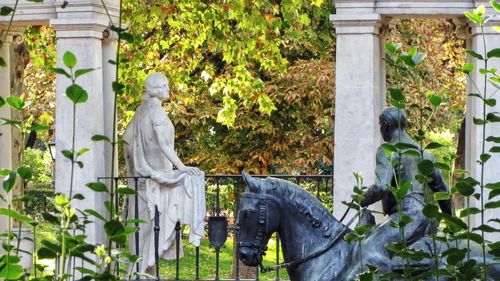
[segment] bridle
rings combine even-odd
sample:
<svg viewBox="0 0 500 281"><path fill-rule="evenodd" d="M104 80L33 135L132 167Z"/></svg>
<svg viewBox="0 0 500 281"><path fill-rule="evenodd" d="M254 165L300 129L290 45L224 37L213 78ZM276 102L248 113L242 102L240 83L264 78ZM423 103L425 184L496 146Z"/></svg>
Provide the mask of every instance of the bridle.
<svg viewBox="0 0 500 281"><path fill-rule="evenodd" d="M254 242L242 242L238 241L238 247L248 247L254 249L257 253L259 260L260 265L262 265L262 256L266 254L267 248L267 243L264 239L264 236L267 231L267 215L268 215L266 203L259 203L257 210L257 231L255 237ZM267 201L271 200L277 203L274 199L268 195L262 194L248 193L244 193L243 197L263 200Z"/></svg>
<svg viewBox="0 0 500 281"><path fill-rule="evenodd" d="M258 220L256 236L254 242L238 242L238 247L248 247L254 249L258 256L259 265L261 273L264 273L283 268L291 269L315 258L322 255L335 245L346 233L349 229L349 227L355 220L359 216L360 212L357 212L350 220L345 227L326 247L303 258L293 261L280 263L266 268L263 264L262 257L267 252L267 243L264 239L264 234L267 229L267 203L263 203L258 205ZM268 201L272 201L277 204L279 204L271 196L264 194L248 193L244 193L243 197Z"/></svg>

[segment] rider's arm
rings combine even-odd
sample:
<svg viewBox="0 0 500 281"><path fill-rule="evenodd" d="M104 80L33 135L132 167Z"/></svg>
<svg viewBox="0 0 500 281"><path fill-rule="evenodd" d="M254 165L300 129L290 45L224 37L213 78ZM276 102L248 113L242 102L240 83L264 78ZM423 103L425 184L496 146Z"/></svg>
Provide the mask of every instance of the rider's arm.
<svg viewBox="0 0 500 281"><path fill-rule="evenodd" d="M383 148L379 148L376 155L376 172L375 170L376 177L375 184L371 185L365 193L361 205L364 207L369 205L382 199L390 192L388 188L391 182L393 174L393 170L392 165L390 159L386 154Z"/></svg>
<svg viewBox="0 0 500 281"><path fill-rule="evenodd" d="M431 176L432 180L429 184L429 186L433 192L449 192L448 186L444 180L440 170L437 169L436 168ZM451 200L439 200L438 203L442 212L452 215L451 208Z"/></svg>

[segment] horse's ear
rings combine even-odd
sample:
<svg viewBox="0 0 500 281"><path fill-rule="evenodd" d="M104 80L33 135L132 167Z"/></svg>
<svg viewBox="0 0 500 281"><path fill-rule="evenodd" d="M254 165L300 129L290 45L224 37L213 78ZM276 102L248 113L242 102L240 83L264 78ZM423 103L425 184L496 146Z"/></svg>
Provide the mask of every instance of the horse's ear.
<svg viewBox="0 0 500 281"><path fill-rule="evenodd" d="M260 193L261 189L260 184L260 180L256 179L252 177L243 170L242 173L243 180L244 180L247 186L249 191L255 193Z"/></svg>

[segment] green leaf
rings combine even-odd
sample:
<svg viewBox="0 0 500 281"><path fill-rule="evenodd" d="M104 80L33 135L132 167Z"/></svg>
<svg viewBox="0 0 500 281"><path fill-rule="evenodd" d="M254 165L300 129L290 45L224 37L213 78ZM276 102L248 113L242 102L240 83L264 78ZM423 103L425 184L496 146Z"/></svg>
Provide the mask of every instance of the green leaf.
<svg viewBox="0 0 500 281"><path fill-rule="evenodd" d="M72 161L73 161L74 157L74 155L72 151L68 150L62 150L61 153L67 158Z"/></svg>
<svg viewBox="0 0 500 281"><path fill-rule="evenodd" d="M6 103L3 97L0 96L0 108L4 106Z"/></svg>
<svg viewBox="0 0 500 281"><path fill-rule="evenodd" d="M469 208L467 208L462 210L460 213L460 218L463 218L472 215L477 214L482 212L477 208L473 207Z"/></svg>
<svg viewBox="0 0 500 281"><path fill-rule="evenodd" d="M420 151L416 150L406 150L401 154L414 157L419 157L421 156Z"/></svg>
<svg viewBox="0 0 500 281"><path fill-rule="evenodd" d="M95 135L91 137L91 140L94 141L105 141L111 143L111 142L110 138L104 135Z"/></svg>
<svg viewBox="0 0 500 281"><path fill-rule="evenodd" d="M16 181L17 174L13 171L9 171L9 175L5 178L2 185L5 192L8 193L9 193L14 186Z"/></svg>
<svg viewBox="0 0 500 281"><path fill-rule="evenodd" d="M428 218L438 218L439 216L439 209L437 205L432 204L428 204L423 208L422 213Z"/></svg>
<svg viewBox="0 0 500 281"><path fill-rule="evenodd" d="M484 102L489 106L494 107L496 104L496 99L492 98L489 99L484 100Z"/></svg>
<svg viewBox="0 0 500 281"><path fill-rule="evenodd" d="M450 200L451 198L451 194L447 192L437 192L435 193L434 194L434 200L439 201L446 200Z"/></svg>
<svg viewBox="0 0 500 281"><path fill-rule="evenodd" d="M2 6L0 9L0 16L6 16L10 14L10 13L14 11L15 10L10 7L6 6Z"/></svg>
<svg viewBox="0 0 500 281"><path fill-rule="evenodd" d="M27 127L27 130L30 131L39 131L48 130L49 128L49 127L45 125L35 124L30 125L32 126Z"/></svg>
<svg viewBox="0 0 500 281"><path fill-rule="evenodd" d="M82 155L88 152L89 151L91 150L87 148L84 148L80 149L77 153L77 157Z"/></svg>
<svg viewBox="0 0 500 281"><path fill-rule="evenodd" d="M442 101L441 97L433 93L428 96L429 101L432 105L436 107L440 105Z"/></svg>
<svg viewBox="0 0 500 281"><path fill-rule="evenodd" d="M450 248L445 251L442 254L443 257L448 257L447 260L448 264L452 265L456 265L459 262L465 259L466 253L467 253L467 249L460 249L454 248Z"/></svg>
<svg viewBox="0 0 500 281"><path fill-rule="evenodd" d="M500 116L495 113L488 113L486 119L487 120L490 122L494 123L495 122L500 122Z"/></svg>
<svg viewBox="0 0 500 281"><path fill-rule="evenodd" d="M425 159L419 162L417 166L419 171L424 175L430 175L434 170L434 165L432 161L427 159Z"/></svg>
<svg viewBox="0 0 500 281"><path fill-rule="evenodd" d="M490 58L500 58L500 48L496 48L491 50L487 53L487 57Z"/></svg>
<svg viewBox="0 0 500 281"><path fill-rule="evenodd" d="M408 55L403 55L399 56L399 58L400 59L407 65L411 67L417 66L416 65L414 61L413 62L412 56Z"/></svg>
<svg viewBox="0 0 500 281"><path fill-rule="evenodd" d="M21 278L24 274L24 270L22 266L18 264L9 264L9 266L0 267L0 279L5 280L17 280Z"/></svg>
<svg viewBox="0 0 500 281"><path fill-rule="evenodd" d="M450 171L451 169L449 165L444 163L439 162L435 162L434 165L434 167L439 169L441 170Z"/></svg>
<svg viewBox="0 0 500 281"><path fill-rule="evenodd" d="M0 58L0 67L6 67L7 65L5 61L1 56Z"/></svg>
<svg viewBox="0 0 500 281"><path fill-rule="evenodd" d="M476 125L483 125L487 123L487 121L482 119L473 117L473 123Z"/></svg>
<svg viewBox="0 0 500 281"><path fill-rule="evenodd" d="M497 182L493 183L487 183L485 186L485 188L493 190L497 190L500 189L500 182Z"/></svg>
<svg viewBox="0 0 500 281"><path fill-rule="evenodd" d="M51 68L52 72L54 72L54 73L63 75L70 79L71 79L71 75L64 70L65 69L59 68Z"/></svg>
<svg viewBox="0 0 500 281"><path fill-rule="evenodd" d="M17 171L18 175L22 178L26 180L30 180L32 178L33 174L32 169L28 167L24 166L22 166L17 169Z"/></svg>
<svg viewBox="0 0 500 281"><path fill-rule="evenodd" d="M484 59L482 55L475 52L471 50L466 50L466 53L475 58L480 60L484 60Z"/></svg>
<svg viewBox="0 0 500 281"><path fill-rule="evenodd" d="M410 56L413 56L417 54L418 48L417 46L412 46L408 52L409 57Z"/></svg>
<svg viewBox="0 0 500 281"><path fill-rule="evenodd" d="M404 101L405 99L404 95L403 94L401 89L395 88L391 88L390 90L389 88L390 95L392 99L398 102Z"/></svg>
<svg viewBox="0 0 500 281"><path fill-rule="evenodd" d="M394 53L400 49L401 48L401 44L388 43L384 43L386 44L384 45L386 50L390 53Z"/></svg>
<svg viewBox="0 0 500 281"><path fill-rule="evenodd" d="M494 153L500 153L500 146L494 146L490 148L489 152Z"/></svg>
<svg viewBox="0 0 500 281"><path fill-rule="evenodd" d="M460 70L465 73L468 74L470 74L474 69L474 65L471 63L466 63Z"/></svg>
<svg viewBox="0 0 500 281"><path fill-rule="evenodd" d="M58 257L57 253L48 248L44 247L41 247L37 252L37 257L40 259L45 259L52 260L57 258Z"/></svg>
<svg viewBox="0 0 500 281"><path fill-rule="evenodd" d="M489 192L489 194L488 199L490 200L498 196L499 194L500 196L500 189L496 189L498 190L493 190Z"/></svg>
<svg viewBox="0 0 500 281"><path fill-rule="evenodd" d="M417 52L416 54L412 56L412 59L415 65L418 65L419 64L425 59L426 55L425 53Z"/></svg>
<svg viewBox="0 0 500 281"><path fill-rule="evenodd" d="M491 155L489 154L481 154L480 157L480 162L482 163L486 163L491 157Z"/></svg>
<svg viewBox="0 0 500 281"><path fill-rule="evenodd" d="M92 183L88 183L85 185L94 191L97 192L108 192L108 190L105 184L98 182L90 182Z"/></svg>
<svg viewBox="0 0 500 281"><path fill-rule="evenodd" d="M11 125L18 128L21 128L22 122L18 120L13 120L4 118L0 118L3 122L1 125Z"/></svg>
<svg viewBox="0 0 500 281"><path fill-rule="evenodd" d="M466 11L464 14L468 19L475 23L479 25L483 25L484 21L482 17L483 16L481 16L477 14L471 13Z"/></svg>
<svg viewBox="0 0 500 281"><path fill-rule="evenodd" d="M75 71L75 79L82 75L83 75L90 72L94 71L97 68L87 68L85 69L79 69Z"/></svg>
<svg viewBox="0 0 500 281"><path fill-rule="evenodd" d="M8 104L12 107L17 110L21 110L25 105L25 102L19 97L15 96L10 96L6 98L7 105Z"/></svg>
<svg viewBox="0 0 500 281"><path fill-rule="evenodd" d="M115 93L118 94L125 88L125 85L121 83L114 81L112 83L112 88Z"/></svg>
<svg viewBox="0 0 500 281"><path fill-rule="evenodd" d="M125 232L125 229L123 225L119 221L115 220L111 220L107 222L106 222L104 226L105 232L106 233L108 237L113 237L117 235L121 234Z"/></svg>
<svg viewBox="0 0 500 281"><path fill-rule="evenodd" d="M396 191L395 195L397 199L402 200L407 194L411 186L411 181L403 181L405 182L401 183L399 187Z"/></svg>
<svg viewBox="0 0 500 281"><path fill-rule="evenodd" d="M419 151L419 147L415 145L410 143L399 142L395 144L395 147L402 150L405 149L410 149Z"/></svg>
<svg viewBox="0 0 500 281"><path fill-rule="evenodd" d="M84 212L97 218L103 221L107 221L103 216L96 211L91 209L85 209Z"/></svg>
<svg viewBox="0 0 500 281"><path fill-rule="evenodd" d="M436 142L432 142L426 146L425 149L429 150L434 149L440 148L444 146L444 145L441 144Z"/></svg>
<svg viewBox="0 0 500 281"><path fill-rule="evenodd" d="M498 201L489 202L484 205L486 209L495 209L500 207L500 200Z"/></svg>
<svg viewBox="0 0 500 281"><path fill-rule="evenodd" d="M487 225L482 224L484 225L482 225L478 227L473 228L472 230L475 231L477 230L490 233L499 232L500 232L500 229L497 229Z"/></svg>
<svg viewBox="0 0 500 281"><path fill-rule="evenodd" d="M81 103L85 103L88 99L88 95L86 91L80 86L77 84L73 84L67 88L66 91L66 96L75 104Z"/></svg>
<svg viewBox="0 0 500 281"><path fill-rule="evenodd" d="M494 0L490 0L490 3L492 7L493 7L495 11L500 13L500 4L498 3Z"/></svg>
<svg viewBox="0 0 500 281"><path fill-rule="evenodd" d="M77 59L75 55L71 52L70 51L66 51L63 56L63 62L65 66L71 69L72 68L77 64Z"/></svg>
<svg viewBox="0 0 500 281"><path fill-rule="evenodd" d="M8 216L9 217L16 220L24 222L29 223L33 220L27 216L17 213L15 210L11 209L10 210L6 208L0 208L0 215Z"/></svg>
<svg viewBox="0 0 500 281"><path fill-rule="evenodd" d="M134 195L138 193L133 189L125 187L120 188L116 189L117 194L128 195Z"/></svg>
<svg viewBox="0 0 500 281"><path fill-rule="evenodd" d="M467 228L467 225L460 219L456 217L454 217L446 213L443 213L441 214L446 223L451 226L455 226L464 230L468 229Z"/></svg>
<svg viewBox="0 0 500 281"><path fill-rule="evenodd" d="M133 43L135 40L134 36L132 34L125 32L120 32L119 34L119 38L124 40L129 43Z"/></svg>
<svg viewBox="0 0 500 281"><path fill-rule="evenodd" d="M487 138L486 137L486 141L489 142L500 143L500 137L496 137L490 136Z"/></svg>
<svg viewBox="0 0 500 281"><path fill-rule="evenodd" d="M78 168L82 168L80 169L84 168L84 163L81 161L76 161L75 163L80 167Z"/></svg>

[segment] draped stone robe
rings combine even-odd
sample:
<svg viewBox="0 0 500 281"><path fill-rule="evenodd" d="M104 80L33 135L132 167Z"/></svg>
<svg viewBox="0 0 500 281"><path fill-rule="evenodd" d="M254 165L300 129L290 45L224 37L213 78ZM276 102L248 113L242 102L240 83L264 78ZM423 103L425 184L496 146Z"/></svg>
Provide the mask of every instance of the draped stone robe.
<svg viewBox="0 0 500 281"><path fill-rule="evenodd" d="M204 220L206 213L204 174L193 176L173 169L173 165L167 158L160 146L160 138L167 141L169 146L174 146L174 127L163 108L159 99L144 97L132 120L124 132L126 167L129 176L139 176L152 177L148 179L140 179L139 184L139 218L144 220L148 223L138 225L140 229L139 236L139 254L143 259L139 270L144 273L148 267L154 266L154 222L155 206L157 204L160 214L159 256L168 259L175 259L175 226L177 221L190 226L189 242L195 246L199 246L200 240L204 234ZM135 205L134 198L130 196L128 218L134 218ZM131 253L135 253L135 239L133 234L129 240ZM133 189L134 181L129 179L129 185ZM161 135L159 131L168 132L167 135Z"/></svg>

